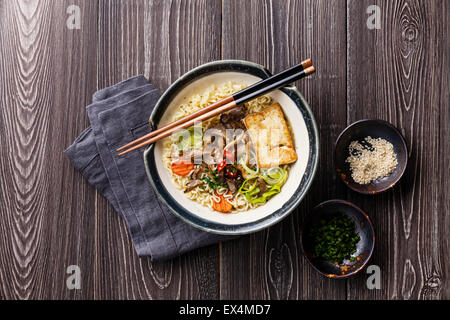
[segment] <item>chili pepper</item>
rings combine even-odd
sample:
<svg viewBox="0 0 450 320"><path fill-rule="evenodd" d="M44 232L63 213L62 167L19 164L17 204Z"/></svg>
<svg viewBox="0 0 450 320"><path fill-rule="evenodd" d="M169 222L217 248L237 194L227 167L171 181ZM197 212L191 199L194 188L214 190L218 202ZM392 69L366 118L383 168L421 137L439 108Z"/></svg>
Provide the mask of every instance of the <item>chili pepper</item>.
<svg viewBox="0 0 450 320"><path fill-rule="evenodd" d="M233 178L233 179L237 177L238 175L237 169L233 166L232 165L228 165L226 168L226 172L229 178Z"/></svg>
<svg viewBox="0 0 450 320"><path fill-rule="evenodd" d="M224 151L224 157L226 160L228 164L232 164L234 161L234 154L233 150L227 150L229 149L225 150Z"/></svg>
<svg viewBox="0 0 450 320"><path fill-rule="evenodd" d="M221 172L226 166L227 165L226 160L223 160L222 162L218 164L217 169L218 172Z"/></svg>

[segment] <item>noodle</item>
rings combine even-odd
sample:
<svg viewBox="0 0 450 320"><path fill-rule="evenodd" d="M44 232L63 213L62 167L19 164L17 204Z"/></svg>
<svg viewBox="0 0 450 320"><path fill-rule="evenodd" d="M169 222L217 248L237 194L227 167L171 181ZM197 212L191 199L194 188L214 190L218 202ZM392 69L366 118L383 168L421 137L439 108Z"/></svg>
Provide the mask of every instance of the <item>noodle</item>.
<svg viewBox="0 0 450 320"><path fill-rule="evenodd" d="M213 210L213 200L217 203L221 200L219 196L222 196L229 203L233 206L232 213L247 211L256 208L264 203L250 203L243 193L230 194L227 187L220 187L215 190L211 188L208 184L204 184L185 193L187 198ZM218 86L212 85L200 94L195 94L184 103L180 105L169 121L174 121L190 114L245 88L246 86L232 82L228 82ZM172 163L172 156L174 152L178 152L177 142L173 136L164 140L163 153L163 163L176 187L181 190L186 189L187 183L191 180L192 171L186 176L179 176L173 173L171 169ZM271 105L274 100L268 96L261 96L245 104L248 113L253 113L260 112ZM219 122L220 116L215 117L202 122L202 129L204 130ZM208 174L203 173L199 178L203 178Z"/></svg>

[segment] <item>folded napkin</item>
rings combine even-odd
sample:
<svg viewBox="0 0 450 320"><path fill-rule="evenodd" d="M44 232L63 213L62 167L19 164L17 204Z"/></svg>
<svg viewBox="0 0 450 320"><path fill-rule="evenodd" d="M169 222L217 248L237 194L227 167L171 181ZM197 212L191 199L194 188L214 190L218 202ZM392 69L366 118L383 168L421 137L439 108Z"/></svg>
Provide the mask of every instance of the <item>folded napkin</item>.
<svg viewBox="0 0 450 320"><path fill-rule="evenodd" d="M157 197L147 178L143 162L143 149L138 150L121 157L117 157L117 148L151 131L148 120L152 110L160 96L157 90L147 81L145 77L140 75L99 91L93 95L93 103L87 107L88 115L91 126L85 130L65 152L74 166L95 188L101 192L125 221L138 256L149 256L154 260L165 260L180 255L185 252L225 240L230 238L201 231L187 224L174 215Z"/></svg>

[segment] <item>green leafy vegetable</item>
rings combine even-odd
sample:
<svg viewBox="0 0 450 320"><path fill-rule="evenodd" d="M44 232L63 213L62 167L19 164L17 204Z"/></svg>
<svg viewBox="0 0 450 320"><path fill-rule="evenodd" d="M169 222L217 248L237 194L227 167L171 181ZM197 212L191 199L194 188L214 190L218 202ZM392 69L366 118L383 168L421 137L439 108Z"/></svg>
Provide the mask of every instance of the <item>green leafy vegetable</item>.
<svg viewBox="0 0 450 320"><path fill-rule="evenodd" d="M250 169L242 162L241 164L244 168L249 174L256 174L245 181L244 182L238 192L245 194L247 200L251 203L264 203L272 196L281 192L281 187L285 182L288 175L287 170L278 167L269 169L261 172L261 174L258 174L259 168L258 171L253 171ZM257 181L255 180L252 185L250 182L259 177L261 177L271 188L259 197L260 189L257 185Z"/></svg>
<svg viewBox="0 0 450 320"><path fill-rule="evenodd" d="M201 127L197 126L192 126L185 130L183 130L174 135L173 139L177 144L180 155L185 151L192 149L201 149L203 142L203 132ZM187 137L186 130L188 134Z"/></svg>
<svg viewBox="0 0 450 320"><path fill-rule="evenodd" d="M251 181L257 178L258 177L252 177L250 178L245 180L241 186L239 190L240 193L246 194L250 192L255 189L257 183L255 180L254 182L251 186L250 184L250 180ZM259 188L258 189L259 191Z"/></svg>
<svg viewBox="0 0 450 320"><path fill-rule="evenodd" d="M261 197L254 199L250 200L251 203L264 203L272 196L280 192L281 188L281 186L279 185L274 185L276 186L272 186L270 190L264 193L263 194ZM257 188L258 190L258 194L259 192L259 188Z"/></svg>

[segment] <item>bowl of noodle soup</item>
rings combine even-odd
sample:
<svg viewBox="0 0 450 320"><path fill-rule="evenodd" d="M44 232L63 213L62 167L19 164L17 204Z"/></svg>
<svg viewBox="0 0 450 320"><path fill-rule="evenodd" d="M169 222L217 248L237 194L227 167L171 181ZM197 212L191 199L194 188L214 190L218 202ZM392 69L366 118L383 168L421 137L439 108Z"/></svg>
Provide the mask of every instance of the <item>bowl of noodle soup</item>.
<svg viewBox="0 0 450 320"><path fill-rule="evenodd" d="M246 115L260 114L277 106L281 110L291 136L296 155L295 161L269 169L259 168L260 159L251 147L244 148L243 157L239 156L238 141L245 141L240 134L229 144L224 141L226 151L219 156L213 152L211 158L218 160L210 165L203 161L185 167L173 166L184 161L175 160L176 156L196 158L184 142L189 140L188 145L195 151L204 150L208 130L225 134L224 127L245 131L246 127L241 121L227 123L220 115L188 129L191 139L183 139L175 134L150 146L144 153L144 160L147 174L151 184L160 198L174 214L188 223L203 230L219 234L234 235L255 232L280 221L296 208L310 187L316 171L319 149L319 137L314 117L306 101L294 86L287 86L251 101L240 107ZM175 81L161 97L153 110L150 121L153 128L157 128L205 107L271 75L267 69L255 63L237 60L223 60L205 64L190 71ZM221 157L228 159L231 144L236 147L233 162L221 163Z"/></svg>

